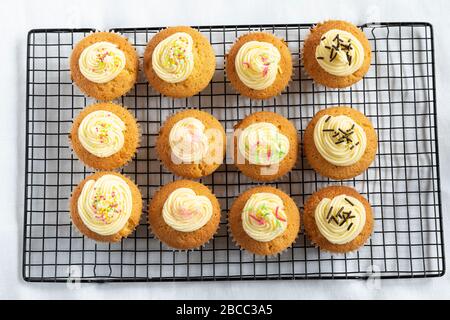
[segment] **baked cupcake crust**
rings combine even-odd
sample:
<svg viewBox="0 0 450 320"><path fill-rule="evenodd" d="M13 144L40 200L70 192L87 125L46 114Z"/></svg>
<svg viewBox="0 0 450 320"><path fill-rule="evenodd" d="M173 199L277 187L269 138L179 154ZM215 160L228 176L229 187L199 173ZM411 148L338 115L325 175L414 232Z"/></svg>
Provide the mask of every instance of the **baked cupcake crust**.
<svg viewBox="0 0 450 320"><path fill-rule="evenodd" d="M286 43L272 34L264 32L253 32L240 36L230 50L226 56L225 67L226 75L234 89L244 96L254 99L267 99L278 95L287 87L292 75L293 67L291 54ZM247 87L240 79L235 68L235 58L240 48L249 41L257 41L271 43L278 49L281 55L279 66L283 73L278 73L274 83L268 87L262 90L257 90Z"/></svg>
<svg viewBox="0 0 450 320"><path fill-rule="evenodd" d="M136 153L140 143L140 131L136 120L132 114L125 108L116 104L105 102L97 103L84 108L74 120L69 136L69 141L73 150L80 160L87 166L99 170L113 170L123 166L129 162L133 158ZM78 130L81 123L84 118L91 113L98 110L102 110L111 112L118 116L124 123L126 127L124 134L124 145L119 151L107 157L99 157L91 153L82 146L78 136Z"/></svg>
<svg viewBox="0 0 450 320"><path fill-rule="evenodd" d="M139 224L140 219L142 212L142 196L136 184L127 177L119 173L111 171L97 172L87 177L82 181L78 185L73 191L70 200L70 211L72 222L82 234L93 240L101 242L117 242L131 234ZM86 182L90 180L96 181L101 177L109 174L118 176L124 180L130 188L132 196L132 209L130 217L127 224L117 233L108 236L100 235L92 231L84 224L79 215L77 204L80 195Z"/></svg>
<svg viewBox="0 0 450 320"><path fill-rule="evenodd" d="M97 32L87 36L77 43L71 54L70 61L70 69L73 82L77 85L80 90L88 96L95 98L102 101L110 101L124 95L132 89L137 80L139 68L139 60L136 51L126 38L118 34L109 32ZM84 49L93 44L102 41L110 42L117 45L119 49L124 52L126 59L126 63L124 68L115 78L108 82L104 83L96 83L89 80L81 73L79 66L79 58Z"/></svg>
<svg viewBox="0 0 450 320"><path fill-rule="evenodd" d="M245 175L257 181L273 181L283 176L293 169L298 159L298 146L299 142L297 130L293 124L286 118L276 113L267 111L260 111L249 115L234 126L235 133L234 136L234 161L237 168ZM266 122L274 124L279 129L280 133L286 136L289 140L289 151L283 160L279 163L277 172L273 174L263 174L262 170L265 169L270 168L270 166L252 164L242 156L238 156L238 138L236 134L237 129L243 130L247 127L258 122Z"/></svg>
<svg viewBox="0 0 450 320"><path fill-rule="evenodd" d="M365 115L353 108L342 106L337 107L333 107L321 110L315 114L305 130L303 141L303 146L306 157L309 163L314 170L322 175L330 178L336 180L350 179L364 172L371 165L375 158L378 144L375 130L371 122ZM315 126L321 117L326 114L332 116L345 115L353 119L356 123L362 127L366 135L367 143L365 151L360 160L355 164L348 166L337 166L327 161L318 151L314 142L314 130Z"/></svg>
<svg viewBox="0 0 450 320"><path fill-rule="evenodd" d="M302 55L303 64L306 72L314 81L327 87L334 88L343 88L348 87L361 80L368 71L371 63L371 48L368 40L364 33L357 27L349 22L338 20L330 20L316 25L312 28L310 33L304 43ZM361 43L364 49L364 61L362 65L357 71L350 75L346 76L336 76L325 71L319 64L316 59L316 48L319 44L322 38L323 34L333 29L336 29L346 31L354 35Z"/></svg>
<svg viewBox="0 0 450 320"><path fill-rule="evenodd" d="M303 222L306 234L311 241L321 249L327 251L335 253L346 253L354 251L363 246L372 234L374 226L374 220L371 206L368 201L353 188L345 186L328 186L312 194L307 200L304 206ZM334 244L327 240L320 232L315 221L315 209L319 203L324 198L329 198L331 199L342 194L346 194L359 200L364 206L366 213L366 222L364 227L361 232L356 238L349 242L344 244Z"/></svg>
<svg viewBox="0 0 450 320"><path fill-rule="evenodd" d="M217 231L220 223L221 211L219 202L209 188L198 182L187 180L178 180L165 185L158 191L154 195L149 204L148 215L148 219L149 227L155 236L161 241L173 248L183 250L196 249L208 242L214 235ZM182 232L174 229L165 222L162 214L162 210L165 202L171 193L178 188L190 188L198 195L206 196L212 203L213 213L210 220L201 228L191 232Z"/></svg>
<svg viewBox="0 0 450 320"><path fill-rule="evenodd" d="M250 189L241 194L233 203L228 215L228 224L233 238L241 248L258 255L274 255L281 252L291 246L295 241L298 235L300 228L300 215L299 210L292 198L282 191L276 188L268 186L259 186ZM242 225L241 213L244 208L246 203L253 194L262 192L275 194L281 198L285 207L285 211L288 223L284 233L272 240L267 242L260 242L250 237L245 231Z"/></svg>
<svg viewBox="0 0 450 320"><path fill-rule="evenodd" d="M212 174L223 162L225 156L226 146L226 137L224 129L218 120L210 114L199 110L191 109L181 111L169 117L161 128L156 141L156 149L159 159L163 162L164 166L176 175L187 178L198 178ZM171 150L169 140L170 131L177 122L188 117L192 117L201 121L205 127L205 131L211 129L219 130L222 136L222 154L221 161L216 163L210 163L207 161L201 161L198 163L185 163L175 164L172 160ZM217 150L213 147L209 147L208 159L218 157L215 153ZM218 143L215 141L210 141L210 144Z"/></svg>
<svg viewBox="0 0 450 320"><path fill-rule="evenodd" d="M215 54L213 49L207 38L198 31L188 26L177 26L164 29L157 33L148 43L144 55L144 71L151 86L160 93L167 96L177 98L190 97L198 93L207 87L214 74L216 65ZM157 45L163 40L178 32L183 32L189 34L193 40L194 68L192 72L186 80L176 83L169 83L158 77L152 66L152 54Z"/></svg>

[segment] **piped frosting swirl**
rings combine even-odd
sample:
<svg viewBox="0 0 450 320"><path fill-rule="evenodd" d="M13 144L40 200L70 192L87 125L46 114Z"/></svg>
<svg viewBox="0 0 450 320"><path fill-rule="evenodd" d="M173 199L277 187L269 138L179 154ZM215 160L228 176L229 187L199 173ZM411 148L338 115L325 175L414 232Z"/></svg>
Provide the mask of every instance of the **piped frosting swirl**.
<svg viewBox="0 0 450 320"><path fill-rule="evenodd" d="M250 125L241 131L238 136L238 149L241 155L243 155L251 164L262 165L267 165L278 164L285 158L289 151L290 144L288 138L280 132L280 131L274 124L267 122L258 122Z"/></svg>
<svg viewBox="0 0 450 320"><path fill-rule="evenodd" d="M164 220L169 226L178 231L185 232L191 232L199 229L210 221L213 211L212 203L208 197L201 195L197 195L194 190L187 188L178 188L171 193L163 205L162 215Z"/></svg>
<svg viewBox="0 0 450 320"><path fill-rule="evenodd" d="M88 180L84 185L77 202L78 213L84 225L92 231L100 235L108 236L119 232L127 223L132 211L132 194L129 186L125 180L118 176L110 174L106 174L95 180Z"/></svg>
<svg viewBox="0 0 450 320"><path fill-rule="evenodd" d="M321 156L330 163L339 166L349 166L358 162L365 152L367 141L366 135L364 129L360 126L351 118L345 115L332 116L330 115L324 115L317 122L314 129L314 143Z"/></svg>
<svg viewBox="0 0 450 320"><path fill-rule="evenodd" d="M283 202L281 198L275 194L262 192L253 194L247 201L243 209L241 216L243 229L251 238L261 242L267 242L272 240L281 235L286 230L288 222Z"/></svg>
<svg viewBox="0 0 450 320"><path fill-rule="evenodd" d="M89 80L96 83L105 83L110 81L117 77L124 68L126 63L126 58L124 52L119 49L117 45L106 41L100 41L102 42L97 42L85 48L80 55L79 60L79 69L83 76Z"/></svg>
<svg viewBox="0 0 450 320"><path fill-rule="evenodd" d="M98 110L90 113L82 120L78 129L78 138L82 146L89 152L94 155L102 158L111 156L121 150L124 144L124 132L126 129L125 123L116 115L110 111L102 110Z"/></svg>
<svg viewBox="0 0 450 320"><path fill-rule="evenodd" d="M316 48L316 59L319 65L327 72L336 76L348 76L360 69L364 61L364 48L360 41L352 34L346 31L333 29L324 33L319 44Z"/></svg>
<svg viewBox="0 0 450 320"><path fill-rule="evenodd" d="M279 64L281 59L281 55L278 49L273 44L266 42L254 41L250 41L243 44L239 49L235 58L235 69L240 80L249 88L257 90L262 90L272 85L277 77L278 72L282 73Z"/></svg>
<svg viewBox="0 0 450 320"><path fill-rule="evenodd" d="M342 194L331 199L327 198L323 198L316 207L314 214L317 227L321 234L329 241L334 244L345 244L355 239L360 234L364 227L366 220L366 213L364 205L357 199L348 195Z"/></svg>
<svg viewBox="0 0 450 320"><path fill-rule="evenodd" d="M172 128L169 135L169 144L173 155L183 163L198 163L205 157L209 149L209 143L207 135L205 133L205 125L199 120L193 117L187 117L177 122Z"/></svg>
<svg viewBox="0 0 450 320"><path fill-rule="evenodd" d="M157 45L152 54L152 66L157 76L166 82L171 83L178 83L187 79L191 74L194 68L193 39L188 33L182 32L178 32L166 38Z"/></svg>

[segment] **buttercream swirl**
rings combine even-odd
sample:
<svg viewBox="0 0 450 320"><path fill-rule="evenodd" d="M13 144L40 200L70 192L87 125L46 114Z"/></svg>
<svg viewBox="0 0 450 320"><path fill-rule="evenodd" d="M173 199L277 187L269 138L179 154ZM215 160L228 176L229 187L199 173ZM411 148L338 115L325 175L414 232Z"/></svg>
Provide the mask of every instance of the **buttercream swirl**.
<svg viewBox="0 0 450 320"><path fill-rule="evenodd" d="M270 165L280 163L285 157L289 151L290 144L288 138L280 132L278 128L274 124L267 122L258 122L250 125L240 132L238 139L238 147L240 154L244 156L251 164L264 165Z"/></svg>
<svg viewBox="0 0 450 320"><path fill-rule="evenodd" d="M344 244L349 242L356 238L361 232L364 227L366 220L366 212L363 204L357 199L348 195L342 194L331 199L328 198L324 198L320 201L315 210L315 221L319 231L328 241L334 244Z"/></svg>
<svg viewBox="0 0 450 320"><path fill-rule="evenodd" d="M316 48L316 59L320 66L327 72L333 75L340 76L348 76L360 69L364 61L364 49L360 41L352 34L343 30L331 29L323 35L319 45Z"/></svg>
<svg viewBox="0 0 450 320"><path fill-rule="evenodd" d="M81 144L87 151L96 156L104 158L112 155L121 150L124 144L124 131L126 127L123 121L118 116L111 112L104 110L98 110L88 114L87 116L83 118L78 129L78 137Z"/></svg>
<svg viewBox="0 0 450 320"><path fill-rule="evenodd" d="M79 68L84 77L93 82L98 83L105 83L110 81L117 77L124 68L126 63L126 58L124 52L119 49L117 45L106 41L97 42L85 48L82 52L79 58Z"/></svg>
<svg viewBox="0 0 450 320"><path fill-rule="evenodd" d="M277 73L281 71L279 64L281 57L279 50L272 44L267 42L249 41L242 45L236 55L235 60L235 69L240 80L248 87L257 90L262 90L272 85L276 79Z"/></svg>
<svg viewBox="0 0 450 320"><path fill-rule="evenodd" d="M281 198L275 194L262 192L253 194L247 201L241 215L243 230L252 238L261 242L267 242L272 240L281 235L286 230L288 222L283 202Z"/></svg>
<svg viewBox="0 0 450 320"><path fill-rule="evenodd" d="M317 122L314 129L314 143L321 156L330 163L339 166L349 166L359 161L365 152L367 141L366 135L364 129L360 126L350 117L343 115L336 116L324 115Z"/></svg>
<svg viewBox="0 0 450 320"><path fill-rule="evenodd" d="M169 143L173 155L183 163L198 163L205 157L209 149L209 144L207 135L205 133L205 126L201 121L193 117L187 117L177 122L172 128L169 135Z"/></svg>
<svg viewBox="0 0 450 320"><path fill-rule="evenodd" d="M77 202L78 212L83 224L89 229L97 234L106 236L118 233L127 223L132 211L132 194L129 185L120 177L115 175L107 174L96 180L88 180L84 185Z"/></svg>
<svg viewBox="0 0 450 320"><path fill-rule="evenodd" d="M193 43L192 37L188 33L178 32L163 40L157 45L152 54L152 66L159 78L169 83L177 83L186 80L192 73L194 66Z"/></svg>
<svg viewBox="0 0 450 320"><path fill-rule="evenodd" d="M202 227L211 219L213 210L211 202L208 197L201 195L196 195L195 191L189 188L178 188L172 192L164 203L162 213L164 221L171 227L176 230L183 232L191 232L199 229Z"/></svg>

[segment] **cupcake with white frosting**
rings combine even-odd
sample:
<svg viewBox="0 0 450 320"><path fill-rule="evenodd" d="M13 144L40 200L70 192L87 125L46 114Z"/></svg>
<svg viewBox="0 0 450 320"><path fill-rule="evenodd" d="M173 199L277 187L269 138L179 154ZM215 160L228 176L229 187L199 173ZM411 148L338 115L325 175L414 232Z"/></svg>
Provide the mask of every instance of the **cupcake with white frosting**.
<svg viewBox="0 0 450 320"><path fill-rule="evenodd" d="M149 204L148 223L151 230L158 239L172 248L182 250L196 249L205 244L212 238L217 231L219 226L221 212L219 203L215 196L207 187L200 183L187 180L180 180L164 185L160 190L156 192Z"/></svg>
<svg viewBox="0 0 450 320"><path fill-rule="evenodd" d="M295 166L298 155L298 137L296 128L290 121L277 113L264 111L251 114L235 125L234 130L234 162L238 169L247 176L258 181L273 181L287 174Z"/></svg>
<svg viewBox="0 0 450 320"><path fill-rule="evenodd" d="M224 129L220 123L215 117L208 113L203 111L192 109L188 109L179 112L169 117L161 128L156 143L156 151L160 160L170 171L179 176L187 178L198 178L212 174L223 162L226 146L226 137Z"/></svg>
<svg viewBox="0 0 450 320"><path fill-rule="evenodd" d="M89 96L104 101L110 101L124 95L132 89L137 79L139 67L139 61L136 51L126 38L118 34L110 32L97 32L89 35L77 43L72 52L70 59L70 69L72 79L79 89Z"/></svg>
<svg viewBox="0 0 450 320"><path fill-rule="evenodd" d="M286 43L272 34L263 32L254 32L239 37L226 56L226 61L225 65L227 78L229 79L232 86L242 95L255 99L267 99L280 94L287 86L291 78L293 68L291 54Z"/></svg>
<svg viewBox="0 0 450 320"><path fill-rule="evenodd" d="M70 201L70 210L72 222L82 234L94 240L102 242L117 242L131 234L138 225L142 211L142 199L141 194L137 186L128 178L116 172L98 172L87 177L74 189Z"/></svg>
<svg viewBox="0 0 450 320"><path fill-rule="evenodd" d="M177 98L190 97L202 91L209 83L214 75L216 63L214 50L205 36L195 29L185 26L179 26L177 27L170 27L159 32L149 41L144 54L144 71L151 86L157 91L164 95Z"/></svg>
<svg viewBox="0 0 450 320"><path fill-rule="evenodd" d="M371 59L371 49L369 41L363 32L358 28L352 24L344 21L335 20L331 20L318 24L312 28L310 33L304 43L302 57L304 67L306 72L315 82L331 88L341 88L348 87L361 80L368 71L370 67Z"/></svg>
<svg viewBox="0 0 450 320"><path fill-rule="evenodd" d="M140 132L138 124L133 115L125 108L113 103L105 102L91 105L83 109L74 120L69 137L71 147L80 160L87 166L99 170L113 170L122 167L130 161L136 153L140 142Z"/></svg>
<svg viewBox="0 0 450 320"><path fill-rule="evenodd" d="M355 109L348 107L333 107L319 111L312 119L306 128L303 140L304 152L309 163L313 169L324 176L337 180L348 179L352 178L364 172L371 164L374 161L377 150L377 136L375 130L370 121L367 117Z"/></svg>
<svg viewBox="0 0 450 320"><path fill-rule="evenodd" d="M300 216L298 208L292 199L286 194L280 190L269 186L260 186L248 190L239 196L234 202L230 210L228 217L228 224L234 240L241 248L258 255L274 255L281 252L292 245L297 237L300 227Z"/></svg>
<svg viewBox="0 0 450 320"><path fill-rule="evenodd" d="M304 218L303 220L306 234L313 243L321 249L333 253L347 253L357 250L365 244L373 232L374 221L371 207L367 200L354 189L350 187L342 186L331 186L322 189L316 192L307 199L304 208Z"/></svg>

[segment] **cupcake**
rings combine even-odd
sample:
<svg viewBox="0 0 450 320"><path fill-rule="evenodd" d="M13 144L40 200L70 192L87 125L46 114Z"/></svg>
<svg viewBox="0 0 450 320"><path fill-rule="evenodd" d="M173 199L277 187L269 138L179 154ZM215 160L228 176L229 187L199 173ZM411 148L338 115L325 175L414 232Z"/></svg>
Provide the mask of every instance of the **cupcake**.
<svg viewBox="0 0 450 320"><path fill-rule="evenodd" d="M104 101L109 101L122 96L132 89L137 80L139 65L139 61L136 51L128 41L127 39L118 34L109 32L97 32L91 34L78 42L73 51L70 58L70 68L72 80L85 94L96 99Z"/></svg>
<svg viewBox="0 0 450 320"><path fill-rule="evenodd" d="M262 111L251 114L235 125L234 138L234 161L236 166L242 173L251 178L258 181L272 181L288 173L295 165L298 155L298 141L297 130L291 122L282 116L273 112Z"/></svg>
<svg viewBox="0 0 450 320"><path fill-rule="evenodd" d="M305 155L309 163L314 170L322 175L336 180L349 179L354 177L360 174L366 170L374 160L377 150L377 135L369 119L358 111L349 107L332 107L318 112L312 119L305 130L303 142Z"/></svg>
<svg viewBox="0 0 450 320"><path fill-rule="evenodd" d="M302 59L306 73L316 82L330 88L343 88L348 87L359 81L368 72L371 61L371 48L368 40L364 33L358 28L352 24L344 21L332 20L317 25L311 29L311 32L304 43Z"/></svg>
<svg viewBox="0 0 450 320"><path fill-rule="evenodd" d="M159 157L165 166L176 175L188 178L199 178L213 173L222 163L224 158L226 145L226 137L224 129L218 120L208 113L199 110L189 109L177 113L168 118L161 129L156 141L156 150Z"/></svg>
<svg viewBox="0 0 450 320"><path fill-rule="evenodd" d="M322 250L334 253L346 253L354 251L363 246L371 235L373 231L374 220L371 207L367 200L354 189L350 187L342 186L329 186L318 191L309 197L304 206L304 217L303 221L306 234L312 242Z"/></svg>
<svg viewBox="0 0 450 320"><path fill-rule="evenodd" d="M228 217L228 224L234 240L241 248L258 255L274 255L283 251L292 245L297 237L300 227L300 216L299 211L294 201L286 194L280 190L269 186L259 186L248 190L239 196L234 202L230 210Z"/></svg>
<svg viewBox="0 0 450 320"><path fill-rule="evenodd" d="M254 32L239 37L226 56L225 68L227 77L236 91L243 95L253 99L266 99L280 94L287 86L291 78L293 68L291 54L285 42L269 33L259 32Z"/></svg>
<svg viewBox="0 0 450 320"><path fill-rule="evenodd" d="M214 75L216 63L214 50L206 37L196 30L192 28L184 26L166 28L156 34L149 42L146 48L144 56L144 70L147 78L151 86L160 93L164 95L177 98L190 97L202 91L209 83Z"/></svg>
<svg viewBox="0 0 450 320"><path fill-rule="evenodd" d="M181 250L186 250L198 248L208 242L214 235L217 231L219 226L221 211L219 203L213 193L205 186L197 182L186 180L178 180L162 187L153 197L149 205L148 221L150 229L157 238L164 243L173 248Z"/></svg>
<svg viewBox="0 0 450 320"><path fill-rule="evenodd" d="M138 125L133 115L126 109L118 105L107 102L90 105L83 109L75 119L73 123L69 137L72 148L80 160L87 166L99 170L112 170L123 166L130 161L135 154L139 145L140 139L140 134Z"/></svg>
<svg viewBox="0 0 450 320"><path fill-rule="evenodd" d="M82 234L94 240L102 242L116 242L132 233L139 223L140 218L142 211L142 199L141 194L137 186L128 178L116 172L97 172L84 179L75 189L70 200L70 210L72 222Z"/></svg>

